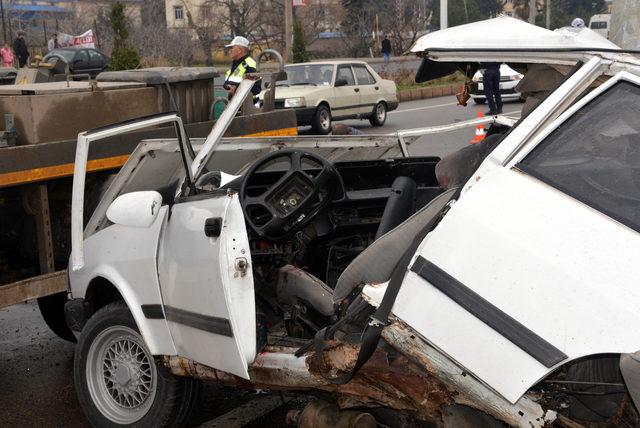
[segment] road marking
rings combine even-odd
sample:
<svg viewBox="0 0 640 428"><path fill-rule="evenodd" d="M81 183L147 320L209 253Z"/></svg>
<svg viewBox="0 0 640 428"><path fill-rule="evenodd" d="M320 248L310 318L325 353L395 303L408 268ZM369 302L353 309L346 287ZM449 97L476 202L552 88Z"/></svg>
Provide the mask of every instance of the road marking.
<svg viewBox="0 0 640 428"><path fill-rule="evenodd" d="M257 419L267 414L285 404L281 395L269 395L267 396L260 396L210 421L204 423L198 428L240 428ZM285 402L287 397L285 394Z"/></svg>
<svg viewBox="0 0 640 428"><path fill-rule="evenodd" d="M447 104L442 104L430 106L421 107L409 109L401 110L397 110L389 112L388 114L394 114L406 112L422 110L436 108L448 106L457 105L457 103L445 103Z"/></svg>

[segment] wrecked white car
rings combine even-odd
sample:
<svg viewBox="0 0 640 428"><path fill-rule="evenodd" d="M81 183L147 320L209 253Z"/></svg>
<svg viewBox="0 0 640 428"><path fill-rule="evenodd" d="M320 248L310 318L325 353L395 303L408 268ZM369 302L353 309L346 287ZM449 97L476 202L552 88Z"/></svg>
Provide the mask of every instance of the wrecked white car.
<svg viewBox="0 0 640 428"><path fill-rule="evenodd" d="M93 425L178 425L190 415L201 379L247 388L318 390L329 392L340 408L357 408L392 426L408 419L388 417L389 413L435 424L458 423L463 413L475 424L482 413L514 426L605 424L636 426L640 421L635 405L640 397L640 329L635 324L640 298L635 282L640 274L635 257L640 248L640 62L635 57L596 45L578 43L564 52L525 43L502 51L493 46L446 49L466 34L482 41L474 27L461 31L445 30L444 45L425 37L413 48L425 58L424 75L436 60L451 64L498 60L526 68L533 64L549 64L566 73L559 83L510 130L488 139L492 149L477 157L469 174L435 170L435 158L330 161L331 148L322 153L289 147L266 154L232 177L214 168L222 125L201 146L189 143L175 114L80 134L74 175L73 248L69 270L72 301L66 304L68 325L80 335L74 363L76 388L85 413ZM147 142L137 148L85 226L82 211L86 157L90 141L162 122L174 122L179 136L175 142ZM508 20L489 27L495 31L533 31L528 24ZM536 27L538 44L557 35ZM250 84L242 84L234 100L250 93ZM372 139L371 149L387 150ZM233 115L233 103L224 114Z"/></svg>

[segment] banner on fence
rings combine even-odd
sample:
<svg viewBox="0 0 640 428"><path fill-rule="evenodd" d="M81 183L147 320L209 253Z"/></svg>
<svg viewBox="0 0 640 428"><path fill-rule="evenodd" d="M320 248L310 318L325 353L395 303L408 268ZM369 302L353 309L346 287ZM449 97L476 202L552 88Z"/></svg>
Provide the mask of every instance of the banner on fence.
<svg viewBox="0 0 640 428"><path fill-rule="evenodd" d="M72 35L64 33L58 33L58 43L61 48L65 48L69 47L74 48L95 48L95 38L93 30L89 30L84 33L80 35Z"/></svg>

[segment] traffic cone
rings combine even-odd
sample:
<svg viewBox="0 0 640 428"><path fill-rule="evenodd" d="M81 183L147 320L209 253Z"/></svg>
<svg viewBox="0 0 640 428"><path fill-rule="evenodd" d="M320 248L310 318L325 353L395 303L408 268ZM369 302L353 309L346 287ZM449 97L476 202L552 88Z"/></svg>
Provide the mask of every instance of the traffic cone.
<svg viewBox="0 0 640 428"><path fill-rule="evenodd" d="M484 139L486 135L485 128L484 124L480 124L476 126L475 130L475 134L474 138L470 141L470 144L474 145L480 142ZM478 111L478 119L482 119L483 115L481 111Z"/></svg>

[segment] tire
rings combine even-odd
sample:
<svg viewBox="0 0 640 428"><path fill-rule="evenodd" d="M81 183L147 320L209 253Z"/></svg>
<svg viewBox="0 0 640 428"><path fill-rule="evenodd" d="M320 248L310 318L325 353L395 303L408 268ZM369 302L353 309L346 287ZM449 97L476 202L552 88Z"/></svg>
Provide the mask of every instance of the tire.
<svg viewBox="0 0 640 428"><path fill-rule="evenodd" d="M486 99L482 99L474 98L473 100L475 104L480 105L484 104L486 103Z"/></svg>
<svg viewBox="0 0 640 428"><path fill-rule="evenodd" d="M326 135L330 133L332 129L332 119L331 112L329 107L323 104L321 104L316 110L312 120L312 125L313 131L317 134L322 135Z"/></svg>
<svg viewBox="0 0 640 428"><path fill-rule="evenodd" d="M42 297L37 299L39 309L44 320L48 327L59 337L64 340L75 344L77 341L76 337L67 325L64 310L64 306L67 301L67 292L62 292L53 295Z"/></svg>
<svg viewBox="0 0 640 428"><path fill-rule="evenodd" d="M373 112L369 119L372 126L378 127L383 126L386 121L387 115L387 107L385 102L379 102L374 108Z"/></svg>
<svg viewBox="0 0 640 428"><path fill-rule="evenodd" d="M132 316L125 303L121 301L104 306L90 318L83 330L76 348L74 360L74 382L80 404L86 416L94 427L130 426L135 427L170 427L183 425L188 419L200 392L201 382L193 379L173 376L165 367L157 363L147 348ZM106 371L110 371L110 379L106 378Z"/></svg>

